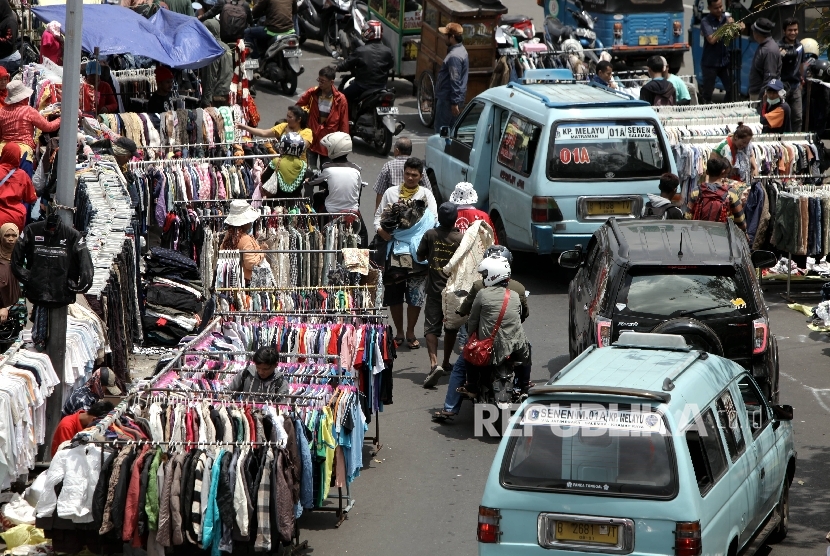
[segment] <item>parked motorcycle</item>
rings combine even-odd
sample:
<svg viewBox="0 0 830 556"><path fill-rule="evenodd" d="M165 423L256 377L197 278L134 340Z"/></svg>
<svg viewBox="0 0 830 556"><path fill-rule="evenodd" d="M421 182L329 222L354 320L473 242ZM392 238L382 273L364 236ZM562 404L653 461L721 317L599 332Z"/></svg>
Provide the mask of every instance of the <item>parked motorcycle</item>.
<svg viewBox="0 0 830 556"><path fill-rule="evenodd" d="M259 60L258 67L255 71L253 81L263 77L275 84L280 84L285 94L292 97L297 90L298 76L304 72L304 68L299 61L302 54L298 35L292 33L276 37L267 48ZM249 67L246 61L246 68Z"/></svg>
<svg viewBox="0 0 830 556"><path fill-rule="evenodd" d="M322 42L328 54L340 57L347 57L351 50L363 44L361 37L361 32L365 24L368 8L365 3L354 0L298 0L297 6L300 40L301 44L308 39L318 40Z"/></svg>
<svg viewBox="0 0 830 556"><path fill-rule="evenodd" d="M594 29L595 19L585 11L580 1L575 0L575 4L579 11L567 8L579 25L575 28L562 23L558 18L548 16L545 22L545 33L549 48L574 55L587 64L590 73L594 73L599 59L598 50L604 49L602 42L597 39Z"/></svg>
<svg viewBox="0 0 830 556"><path fill-rule="evenodd" d="M379 155L386 156L389 152L392 145L393 137L399 134L404 128L405 123L397 121L398 107L394 106L396 98L396 91L391 88L381 88L364 92L353 109L350 106L350 136L358 137L372 146ZM354 78L345 75L341 82L341 90L345 88Z"/></svg>

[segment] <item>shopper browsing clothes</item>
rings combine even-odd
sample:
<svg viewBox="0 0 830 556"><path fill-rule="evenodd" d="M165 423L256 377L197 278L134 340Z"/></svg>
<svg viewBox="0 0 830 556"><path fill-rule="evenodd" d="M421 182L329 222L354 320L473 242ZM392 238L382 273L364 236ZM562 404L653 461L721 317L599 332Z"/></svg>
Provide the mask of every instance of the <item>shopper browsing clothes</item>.
<svg viewBox="0 0 830 556"><path fill-rule="evenodd" d="M58 449L63 443L71 440L81 431L93 425L94 422L108 414L114 407L112 403L107 401L97 401L88 410L81 410L71 415L64 417L60 422L53 435L51 447L51 456L54 456Z"/></svg>
<svg viewBox="0 0 830 556"><path fill-rule="evenodd" d="M699 188L691 193L688 203L685 218L691 220L698 220L724 223L731 216L734 222L741 230L746 231L746 221L740 196L736 189L732 187L728 179L732 169L728 161L721 157L713 157L708 160L707 167L708 182L701 184Z"/></svg>
<svg viewBox="0 0 830 556"><path fill-rule="evenodd" d="M260 213L253 208L246 201L237 199L231 202L229 213L224 222L226 227L225 234L221 247L222 250L232 250L249 251L242 254L242 263L243 275L246 282L251 281L253 267L264 261L265 254L250 251L260 251L261 247L252 236L253 224L260 217Z"/></svg>
<svg viewBox="0 0 830 556"><path fill-rule="evenodd" d="M235 376L226 390L233 392L267 393L288 395L288 383L281 373L277 373L278 353L274 347L262 347L255 352L252 359L252 364Z"/></svg>
<svg viewBox="0 0 830 556"><path fill-rule="evenodd" d="M46 120L35 108L28 105L29 99L33 93L32 89L26 86L20 81L15 80L8 83L7 90L7 95L0 111L0 143L7 143L14 142L20 147L21 155L19 167L31 177L33 173L34 149L34 128L39 129L44 132L51 133L57 131L60 127L60 118L50 121Z"/></svg>

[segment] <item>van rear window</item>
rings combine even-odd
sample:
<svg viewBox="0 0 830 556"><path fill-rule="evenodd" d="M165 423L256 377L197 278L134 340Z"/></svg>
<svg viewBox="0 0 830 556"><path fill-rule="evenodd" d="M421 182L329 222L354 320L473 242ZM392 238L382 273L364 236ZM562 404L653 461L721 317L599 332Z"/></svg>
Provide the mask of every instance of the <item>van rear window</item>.
<svg viewBox="0 0 830 556"><path fill-rule="evenodd" d="M677 485L671 438L662 415L653 411L649 405L562 403L551 403L527 405L511 434L512 438L505 453L501 471L501 484L507 488L561 491L602 496L621 496L671 498L676 493Z"/></svg>
<svg viewBox="0 0 830 556"><path fill-rule="evenodd" d="M608 181L624 179L655 179L670 169L668 154L656 123L652 121L619 120L615 121L571 122L561 123L554 128L548 158L547 174L550 180L575 180Z"/></svg>

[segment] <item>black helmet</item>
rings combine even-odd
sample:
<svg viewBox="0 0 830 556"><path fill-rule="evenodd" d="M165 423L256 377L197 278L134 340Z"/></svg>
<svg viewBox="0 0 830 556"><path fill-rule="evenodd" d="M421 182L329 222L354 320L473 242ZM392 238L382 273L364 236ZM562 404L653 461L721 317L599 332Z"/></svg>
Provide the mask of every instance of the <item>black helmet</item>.
<svg viewBox="0 0 830 556"><path fill-rule="evenodd" d="M512 265L513 257L511 253L505 246L499 245L492 245L485 250L484 257L498 256L506 258L508 262Z"/></svg>
<svg viewBox="0 0 830 556"><path fill-rule="evenodd" d="M824 82L830 82L830 63L826 60L817 60L808 68L813 78L820 80Z"/></svg>

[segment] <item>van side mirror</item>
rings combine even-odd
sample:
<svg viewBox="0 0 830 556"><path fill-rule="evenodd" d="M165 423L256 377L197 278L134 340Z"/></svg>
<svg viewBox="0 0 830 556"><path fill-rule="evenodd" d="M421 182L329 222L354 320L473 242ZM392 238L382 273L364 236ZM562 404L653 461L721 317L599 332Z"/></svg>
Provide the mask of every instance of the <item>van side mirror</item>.
<svg viewBox="0 0 830 556"><path fill-rule="evenodd" d="M777 258L775 254L769 251L762 250L758 250L751 253L751 260L754 267L760 269L770 268L777 264Z"/></svg>
<svg viewBox="0 0 830 556"><path fill-rule="evenodd" d="M449 137L449 133L450 129L449 126L441 126L439 133L440 137L445 137L443 138Z"/></svg>
<svg viewBox="0 0 830 556"><path fill-rule="evenodd" d="M576 269L580 267L582 263L582 250L569 250L561 253L558 260L559 265L563 268L572 269Z"/></svg>
<svg viewBox="0 0 830 556"><path fill-rule="evenodd" d="M792 421L794 412L792 405L773 405L772 407L774 416L776 420L783 421Z"/></svg>

